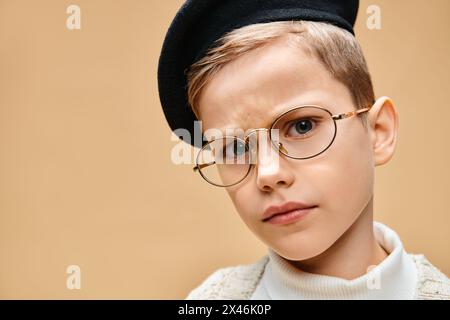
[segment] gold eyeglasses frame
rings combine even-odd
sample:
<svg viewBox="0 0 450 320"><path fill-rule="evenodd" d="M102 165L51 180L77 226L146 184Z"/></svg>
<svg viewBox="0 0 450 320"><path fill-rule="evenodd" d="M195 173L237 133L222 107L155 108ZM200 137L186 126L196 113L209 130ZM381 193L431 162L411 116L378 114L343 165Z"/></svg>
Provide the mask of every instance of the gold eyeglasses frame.
<svg viewBox="0 0 450 320"><path fill-rule="evenodd" d="M283 112L275 118L270 127L271 128L257 128L249 130L243 139L236 136L226 136L208 141L201 149L197 155L196 160L196 165L192 168L195 173L197 170L204 180L213 185L220 187L228 187L236 185L245 179L248 175L253 165L251 162L248 170L243 178L233 184L225 185L220 185L211 181L202 173L201 169L216 164L215 161L207 163L201 164L198 163L198 157L207 146L217 140L227 138L237 139L247 145L249 140L249 136L254 133L260 131L269 131L269 136L271 143L275 149L277 151L289 158L301 160L312 158L317 156L326 151L333 143L337 134L337 125L335 121L349 118L369 111L372 107L372 106L334 115L326 108L316 105L311 105L301 105L293 107ZM286 114L294 110L304 108L306 107L312 108L311 107L320 109L328 113L332 118L334 125L334 134L332 139L328 146L318 153L308 157L294 157L289 155L287 151L280 142L277 145L272 138L272 133L273 127L277 122L281 118Z"/></svg>

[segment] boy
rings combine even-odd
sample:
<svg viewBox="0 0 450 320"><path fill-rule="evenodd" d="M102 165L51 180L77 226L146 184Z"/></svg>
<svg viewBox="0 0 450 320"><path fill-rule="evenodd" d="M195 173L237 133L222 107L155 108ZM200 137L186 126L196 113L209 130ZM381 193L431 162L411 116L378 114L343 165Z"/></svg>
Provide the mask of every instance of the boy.
<svg viewBox="0 0 450 320"><path fill-rule="evenodd" d="M185 128L192 133L195 129L194 120L201 120L204 139L200 146L195 140L189 143L201 148L195 168L205 180L215 186L225 187L242 220L269 249L268 255L251 265L224 268L215 272L189 294L187 299L450 299L450 281L423 256L406 253L397 234L385 225L373 221L373 199L374 167L388 162L393 156L397 140L398 116L392 101L387 97L375 98L370 77L362 51L353 34L353 29L359 1L205 1L186 1L175 18L166 36L160 59L158 75L161 102L167 119L172 129Z"/></svg>

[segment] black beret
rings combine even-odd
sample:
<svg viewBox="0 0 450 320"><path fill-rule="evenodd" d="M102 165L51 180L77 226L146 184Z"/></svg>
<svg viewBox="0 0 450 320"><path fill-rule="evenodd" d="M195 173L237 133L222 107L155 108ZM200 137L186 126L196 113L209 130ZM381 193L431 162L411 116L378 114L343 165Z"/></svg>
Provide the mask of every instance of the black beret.
<svg viewBox="0 0 450 320"><path fill-rule="evenodd" d="M288 20L302 20L327 22L342 28L354 34L353 28L356 18L359 5L359 0L187 0L178 11L169 28L164 40L159 60L158 71L158 86L160 101L166 118L172 131L182 127L190 132L191 140L186 142L200 148L203 144L203 137L198 126L194 127L195 115L189 106L187 92L187 71L192 64L201 59L214 42L228 32L241 27L252 24ZM197 136L197 141L194 141L194 131Z"/></svg>

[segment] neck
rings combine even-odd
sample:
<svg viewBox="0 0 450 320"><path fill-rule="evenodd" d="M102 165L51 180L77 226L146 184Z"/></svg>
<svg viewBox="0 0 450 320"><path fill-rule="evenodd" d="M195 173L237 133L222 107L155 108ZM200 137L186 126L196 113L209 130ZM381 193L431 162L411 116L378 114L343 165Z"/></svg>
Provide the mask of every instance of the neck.
<svg viewBox="0 0 450 320"><path fill-rule="evenodd" d="M306 272L337 277L349 280L359 277L365 274L370 270L370 266L377 265L386 258L388 254L377 242L373 231L373 196L368 204L348 230L328 249L319 255L309 259L300 261L290 261L294 266Z"/></svg>

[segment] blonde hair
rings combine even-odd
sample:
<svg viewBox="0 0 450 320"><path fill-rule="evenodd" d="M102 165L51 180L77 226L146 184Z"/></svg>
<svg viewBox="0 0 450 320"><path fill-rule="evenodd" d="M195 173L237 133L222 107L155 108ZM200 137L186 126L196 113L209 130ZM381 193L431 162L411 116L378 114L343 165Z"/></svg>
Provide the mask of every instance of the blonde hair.
<svg viewBox="0 0 450 320"><path fill-rule="evenodd" d="M243 55L248 52L264 45L275 39L288 35L295 35L301 44L308 49L321 61L334 77L349 89L354 103L358 109L371 106L375 100L372 82L362 50L354 36L349 32L343 29L327 23L307 21L278 21L274 22L253 24L236 29L229 32L215 42L215 46L207 51L205 56L191 66L187 74L188 101L194 113L198 117L197 103L202 89L211 77L229 62ZM362 113L363 117L364 121L366 113Z"/></svg>

